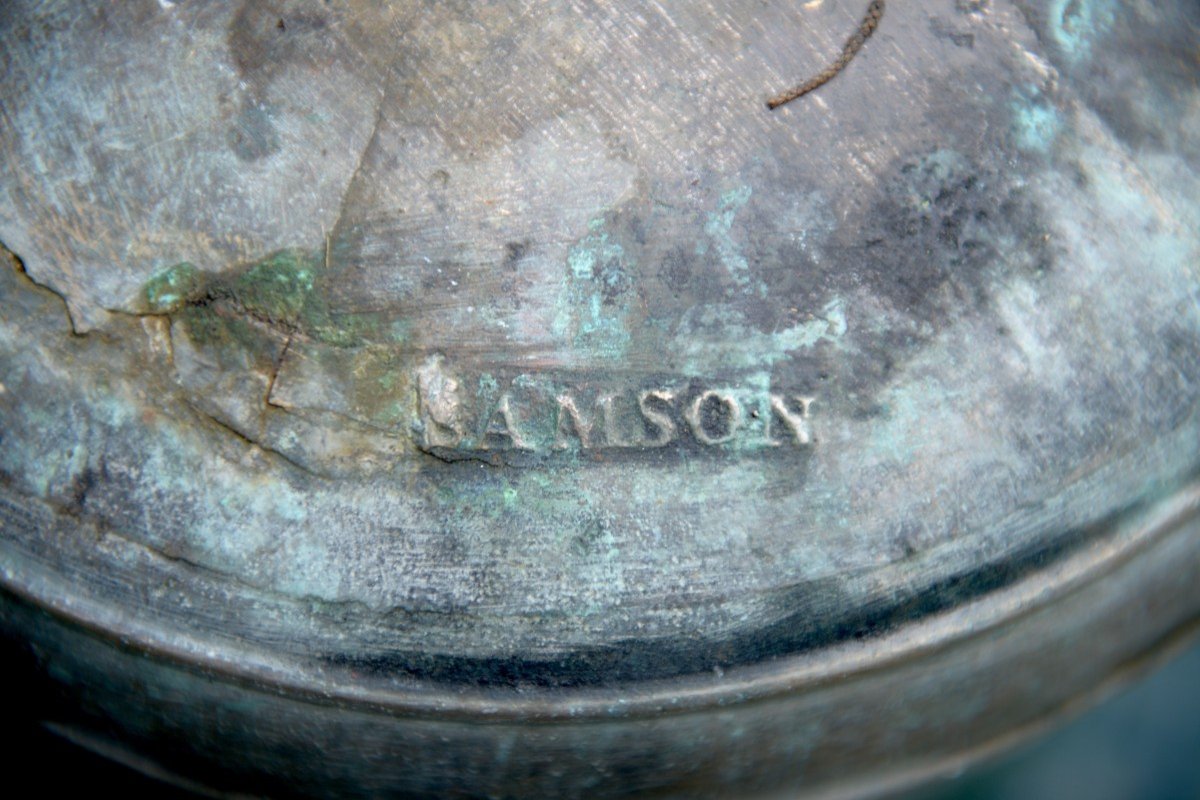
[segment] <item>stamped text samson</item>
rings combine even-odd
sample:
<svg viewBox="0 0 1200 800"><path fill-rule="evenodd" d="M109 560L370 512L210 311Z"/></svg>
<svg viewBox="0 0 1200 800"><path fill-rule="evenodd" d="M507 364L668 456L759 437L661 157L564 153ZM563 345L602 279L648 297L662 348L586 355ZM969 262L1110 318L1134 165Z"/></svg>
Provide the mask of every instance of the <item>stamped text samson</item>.
<svg viewBox="0 0 1200 800"><path fill-rule="evenodd" d="M815 440L811 426L812 397L803 394L708 387L693 380L676 386L631 387L616 391L596 387L592 380L575 387L523 374L502 386L493 379L468 381L447 367L442 357L430 357L417 373L419 420L413 429L419 446L426 451L454 454L506 451L545 453L623 448L724 447L747 449L811 446Z"/></svg>

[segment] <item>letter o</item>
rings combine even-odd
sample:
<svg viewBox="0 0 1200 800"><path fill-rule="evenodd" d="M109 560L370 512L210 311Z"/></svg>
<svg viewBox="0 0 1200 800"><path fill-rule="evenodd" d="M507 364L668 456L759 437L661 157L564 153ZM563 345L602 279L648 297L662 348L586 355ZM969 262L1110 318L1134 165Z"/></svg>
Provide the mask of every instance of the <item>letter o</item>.
<svg viewBox="0 0 1200 800"><path fill-rule="evenodd" d="M688 408L686 416L689 424L696 439L704 445L715 445L730 441L735 435L742 422L742 410L736 399L730 394L709 389L695 398ZM727 429L724 435L713 437L705 430L703 422L703 409L705 404L710 398L714 398L727 407L729 411Z"/></svg>

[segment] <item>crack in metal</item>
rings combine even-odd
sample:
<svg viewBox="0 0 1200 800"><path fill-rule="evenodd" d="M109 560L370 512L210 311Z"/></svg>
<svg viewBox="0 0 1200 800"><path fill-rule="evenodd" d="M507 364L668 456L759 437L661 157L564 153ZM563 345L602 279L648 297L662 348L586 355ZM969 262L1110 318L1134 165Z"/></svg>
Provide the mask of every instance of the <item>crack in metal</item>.
<svg viewBox="0 0 1200 800"><path fill-rule="evenodd" d="M257 441L239 429L234 425L205 410L189 400L184 399L183 404L199 417L208 421L233 436L246 446L254 448L264 453L272 455L294 468L312 476L322 478L328 478L332 476L316 471L292 457L276 449Z"/></svg>
<svg viewBox="0 0 1200 800"><path fill-rule="evenodd" d="M76 327L74 319L71 313L69 301L64 293L51 286L38 281L28 272L23 258L10 249L4 242L0 241L0 251L7 255L21 279L30 284L33 288L49 294L59 300L63 306L63 311L69 325L71 335L77 337L87 337L87 332L79 332Z"/></svg>

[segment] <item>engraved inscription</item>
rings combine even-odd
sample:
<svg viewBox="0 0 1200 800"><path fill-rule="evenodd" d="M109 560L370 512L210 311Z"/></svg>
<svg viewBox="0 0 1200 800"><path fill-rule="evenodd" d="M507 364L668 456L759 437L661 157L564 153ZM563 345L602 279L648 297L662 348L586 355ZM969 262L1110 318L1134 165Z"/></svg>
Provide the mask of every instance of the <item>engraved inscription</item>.
<svg viewBox="0 0 1200 800"><path fill-rule="evenodd" d="M638 397L638 408L652 433L643 446L650 447L662 447L671 443L676 438L676 429L674 421L665 410L672 406L676 396L674 392L660 389L642 391Z"/></svg>
<svg viewBox="0 0 1200 800"><path fill-rule="evenodd" d="M592 377L572 380L541 375L520 374L502 382L486 372L471 376L453 371L442 356L430 356L417 371L418 417L412 428L420 449L448 458L549 455L619 450L658 450L671 447L707 449L741 453L811 447L816 440L812 426L813 397L798 393L727 386L708 386L694 379L674 385L628 386L617 391Z"/></svg>
<svg viewBox="0 0 1200 800"><path fill-rule="evenodd" d="M733 439L741 422L741 406L731 394L709 390L697 396L687 409L686 417L697 440L706 445L722 444Z"/></svg>
<svg viewBox="0 0 1200 800"><path fill-rule="evenodd" d="M574 399L568 394L558 395L558 423L553 447L557 450L565 450L570 446L567 436L567 427L564 423L569 424L581 447L586 448L590 447L590 439L591 423L584 420L581 416Z"/></svg>
<svg viewBox="0 0 1200 800"><path fill-rule="evenodd" d="M511 397L506 393L501 398L485 429L485 443L490 443L496 440L501 441L499 446L487 447L483 449L503 449L503 440L507 440L513 449L522 450L529 450L533 449L518 431L511 407Z"/></svg>
<svg viewBox="0 0 1200 800"><path fill-rule="evenodd" d="M784 442L777 440L771 435L773 421L778 418L789 431L794 445L807 445L811 443L812 438L809 426L809 408L814 398L795 395L792 399L796 405L789 409L786 398L776 395L770 395L770 405L772 413L767 420L768 443L772 446L781 446Z"/></svg>
<svg viewBox="0 0 1200 800"><path fill-rule="evenodd" d="M442 369L443 360L439 355L429 359L417 372L424 443L425 447L456 447L462 440L465 434L460 418L459 382Z"/></svg>

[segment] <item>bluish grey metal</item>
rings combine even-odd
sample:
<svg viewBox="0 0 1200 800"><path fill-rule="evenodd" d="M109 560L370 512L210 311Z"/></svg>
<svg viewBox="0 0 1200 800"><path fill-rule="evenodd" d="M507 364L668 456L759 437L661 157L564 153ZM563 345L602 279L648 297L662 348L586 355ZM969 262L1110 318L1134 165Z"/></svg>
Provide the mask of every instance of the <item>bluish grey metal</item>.
<svg viewBox="0 0 1200 800"><path fill-rule="evenodd" d="M893 3L871 41L834 82L771 113L763 100L826 65L863 12L849 4L608 3L160 3L7 3L0 12L0 235L9 263L0 276L0 617L51 697L73 698L45 712L54 729L105 752L230 793L565 795L869 792L954 765L1010 740L1114 679L1194 622L1199 602L1197 381L1200 377L1200 95L1195 48L1200 8L1100 1Z"/></svg>

